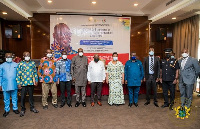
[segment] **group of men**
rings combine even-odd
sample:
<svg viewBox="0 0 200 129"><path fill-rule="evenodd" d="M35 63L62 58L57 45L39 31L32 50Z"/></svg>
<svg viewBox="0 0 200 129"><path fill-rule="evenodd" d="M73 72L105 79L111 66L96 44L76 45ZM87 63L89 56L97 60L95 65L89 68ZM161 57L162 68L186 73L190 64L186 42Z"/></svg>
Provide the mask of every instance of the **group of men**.
<svg viewBox="0 0 200 129"><path fill-rule="evenodd" d="M57 85L60 84L61 98L61 102L60 109L67 103L68 107L72 107L71 102L71 86L73 81L75 85L76 100L75 107L77 107L81 104L86 107L85 97L86 99L86 87L87 83L91 85L91 106L95 106L95 93L97 88L97 104L102 107L101 96L102 85L105 81L106 75L104 62L100 60L99 54L94 54L94 60L89 63L87 57L83 55L83 48L78 48L78 54L71 59L73 60L67 59L67 52L63 51L62 53L62 57L58 59L54 58L51 48L46 50L46 56L40 60L40 64L37 71L34 61L31 61L29 52L24 52L23 55L24 60L18 64L12 61L12 53L6 53L5 58L6 58L6 62L0 65L0 90L3 90L5 109L3 116L5 117L9 114L10 108L10 97L12 98L13 110L14 114L20 114L21 117L25 115L26 108L25 107L25 98L28 91L29 96L30 110L31 112L38 113L39 111L35 109L33 97L34 86L38 86L38 81L42 83L42 101L43 109L48 109L48 104L47 99L49 94L49 90L51 90L52 96L52 105L56 108L58 107L57 96ZM181 96L181 100L182 106L190 107L192 99L193 86L200 71L200 68L197 60L189 56L189 52L186 48L182 52L182 57L178 60L175 59L172 53L172 49L165 49L165 58L160 61L158 57L154 56L154 48L149 48L149 57L146 57L143 63L139 60L138 60L135 52L131 52L131 59L126 62L124 70L125 78L125 83L127 84L129 93L129 107L132 107L133 103L138 108L138 96L142 81L146 82L146 102L144 105L150 104L150 97L151 89L153 89L154 99L154 105L158 108L157 95L157 82L160 81L163 87L164 103L163 107L169 107L172 109L175 97L175 86L179 77L179 85ZM17 104L17 93L18 89L21 89L21 112L19 112ZM170 90L170 103L168 100L168 90ZM67 102L65 99L65 91L67 91Z"/></svg>

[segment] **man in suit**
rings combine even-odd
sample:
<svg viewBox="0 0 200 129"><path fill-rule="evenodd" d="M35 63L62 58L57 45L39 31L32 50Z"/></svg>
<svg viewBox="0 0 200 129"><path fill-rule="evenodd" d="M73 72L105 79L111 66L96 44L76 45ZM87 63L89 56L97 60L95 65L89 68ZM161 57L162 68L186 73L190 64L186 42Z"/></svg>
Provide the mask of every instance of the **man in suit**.
<svg viewBox="0 0 200 129"><path fill-rule="evenodd" d="M159 81L160 69L160 65L159 58L154 56L154 48L150 48L149 51L149 56L145 58L144 62L143 66L144 64L144 81L146 81L146 100L147 100L145 104L143 105L147 105L150 104L150 98L151 88L153 88L154 100L154 105L157 107L159 107L157 101L157 82Z"/></svg>
<svg viewBox="0 0 200 129"><path fill-rule="evenodd" d="M186 106L188 109L191 106L193 90L194 86L194 82L195 83L200 71L200 67L198 63L197 59L193 58L189 56L189 52L187 48L186 50L185 47L182 51L182 57L179 61L180 72L179 81L179 87L181 95L181 106Z"/></svg>

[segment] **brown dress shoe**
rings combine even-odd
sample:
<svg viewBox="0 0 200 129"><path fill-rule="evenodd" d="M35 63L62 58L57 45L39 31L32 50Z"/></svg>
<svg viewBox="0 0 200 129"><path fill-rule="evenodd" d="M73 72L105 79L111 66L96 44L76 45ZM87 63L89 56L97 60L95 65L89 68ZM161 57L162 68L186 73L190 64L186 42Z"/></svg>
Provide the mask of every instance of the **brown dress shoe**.
<svg viewBox="0 0 200 129"><path fill-rule="evenodd" d="M100 106L102 106L102 103L99 101L96 103Z"/></svg>
<svg viewBox="0 0 200 129"><path fill-rule="evenodd" d="M93 101L91 104L92 108L95 104Z"/></svg>

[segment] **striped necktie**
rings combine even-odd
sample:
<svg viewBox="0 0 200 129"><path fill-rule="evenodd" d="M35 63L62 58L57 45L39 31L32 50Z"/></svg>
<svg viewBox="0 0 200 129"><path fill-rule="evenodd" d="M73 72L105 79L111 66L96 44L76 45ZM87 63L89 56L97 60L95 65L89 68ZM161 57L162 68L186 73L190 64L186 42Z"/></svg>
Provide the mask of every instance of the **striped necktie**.
<svg viewBox="0 0 200 129"><path fill-rule="evenodd" d="M154 66L153 61L153 57L151 57L150 67L150 71L154 72Z"/></svg>

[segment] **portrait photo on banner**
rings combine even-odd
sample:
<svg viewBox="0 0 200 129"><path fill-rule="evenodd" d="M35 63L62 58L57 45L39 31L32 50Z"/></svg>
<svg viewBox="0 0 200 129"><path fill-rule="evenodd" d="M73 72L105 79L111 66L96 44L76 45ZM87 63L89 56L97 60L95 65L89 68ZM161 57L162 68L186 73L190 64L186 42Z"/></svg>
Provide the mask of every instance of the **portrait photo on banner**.
<svg viewBox="0 0 200 129"><path fill-rule="evenodd" d="M66 51L69 59L70 59L77 54L78 48L83 48L84 52L84 55L88 57L89 62L93 60L92 55L99 53L101 59L106 61L106 63L112 60L112 53L116 51L119 55L119 59L123 64L129 59L130 47L130 43L131 17L123 17L101 16L90 16L70 15L50 15L50 49L52 49L54 53L54 58L61 58L61 51Z"/></svg>

